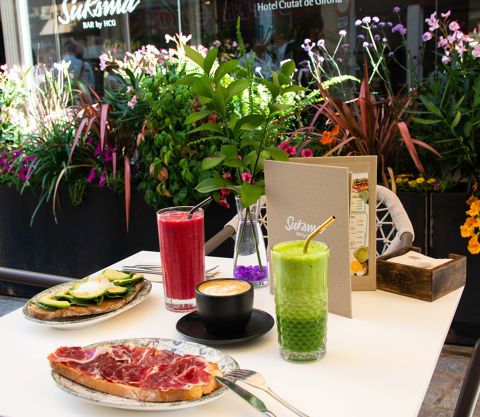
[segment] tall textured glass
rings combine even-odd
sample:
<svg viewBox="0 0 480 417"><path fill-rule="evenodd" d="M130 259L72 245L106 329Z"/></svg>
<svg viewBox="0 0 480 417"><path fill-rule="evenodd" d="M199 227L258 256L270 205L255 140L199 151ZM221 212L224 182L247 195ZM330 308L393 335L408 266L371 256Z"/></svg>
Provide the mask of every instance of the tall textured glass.
<svg viewBox="0 0 480 417"><path fill-rule="evenodd" d="M303 253L304 241L290 241L277 244L272 248L271 257L272 276L275 289L275 301L277 321L278 340L282 357L288 360L296 362L306 362L315 360L320 358L325 354L328 310L327 306L329 249L326 244L314 241L310 243L307 254Z"/></svg>
<svg viewBox="0 0 480 417"><path fill-rule="evenodd" d="M195 297L195 287L205 279L204 223L204 210L199 209L190 215L189 210L193 207L171 207L157 211L157 219L161 259L162 263L165 304L168 310L181 312L192 311L196 308Z"/></svg>
<svg viewBox="0 0 480 417"><path fill-rule="evenodd" d="M238 215L238 226L236 236L234 255L234 269L233 273L235 278L251 282L254 287L262 287L268 285L268 271L265 244L259 220L260 216L260 200L248 208L244 208L240 197L236 197L236 204Z"/></svg>

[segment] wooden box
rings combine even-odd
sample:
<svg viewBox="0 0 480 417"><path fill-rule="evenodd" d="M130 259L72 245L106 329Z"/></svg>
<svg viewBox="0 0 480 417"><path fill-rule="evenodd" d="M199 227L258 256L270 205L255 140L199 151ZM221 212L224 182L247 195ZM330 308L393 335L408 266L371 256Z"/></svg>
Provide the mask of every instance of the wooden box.
<svg viewBox="0 0 480 417"><path fill-rule="evenodd" d="M466 279L466 257L461 255L451 254L447 256L454 260L447 263L431 269L426 269L387 262L386 260L393 257L402 255L411 250L420 252L419 248L404 248L387 255L377 258L377 289L390 292L431 302L465 285Z"/></svg>

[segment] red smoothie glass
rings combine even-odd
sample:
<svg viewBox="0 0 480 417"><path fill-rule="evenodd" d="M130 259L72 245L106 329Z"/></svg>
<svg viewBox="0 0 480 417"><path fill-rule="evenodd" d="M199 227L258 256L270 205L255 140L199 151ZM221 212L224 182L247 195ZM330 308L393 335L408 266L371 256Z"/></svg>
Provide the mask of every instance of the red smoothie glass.
<svg viewBox="0 0 480 417"><path fill-rule="evenodd" d="M168 310L181 312L192 311L196 309L195 296L195 287L205 279L204 225L204 213L202 209L197 210L190 216L189 211L192 207L182 206L163 209L157 212L157 219L160 250L163 273L164 290L166 307Z"/></svg>

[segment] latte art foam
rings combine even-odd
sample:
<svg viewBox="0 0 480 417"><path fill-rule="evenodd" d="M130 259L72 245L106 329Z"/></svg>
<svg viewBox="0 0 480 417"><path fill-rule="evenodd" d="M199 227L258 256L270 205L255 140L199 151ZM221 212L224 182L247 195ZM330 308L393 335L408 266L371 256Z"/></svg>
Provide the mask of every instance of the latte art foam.
<svg viewBox="0 0 480 417"><path fill-rule="evenodd" d="M208 281L202 284L198 289L201 292L208 295L221 296L227 296L239 294L243 293L249 290L250 286L247 282L236 280L216 280L212 281Z"/></svg>

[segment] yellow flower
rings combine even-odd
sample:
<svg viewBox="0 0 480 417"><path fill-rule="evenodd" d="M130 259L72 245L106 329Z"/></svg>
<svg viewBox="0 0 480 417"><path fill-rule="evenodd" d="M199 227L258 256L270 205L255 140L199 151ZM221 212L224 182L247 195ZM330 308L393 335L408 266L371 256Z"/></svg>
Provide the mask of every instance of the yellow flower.
<svg viewBox="0 0 480 417"><path fill-rule="evenodd" d="M436 179L434 178L429 178L427 181L428 184L432 184L436 182Z"/></svg>
<svg viewBox="0 0 480 417"><path fill-rule="evenodd" d="M411 187L415 187L416 185L416 181L408 181L408 185Z"/></svg>
<svg viewBox="0 0 480 417"><path fill-rule="evenodd" d="M416 182L419 184L421 184L425 182L425 178L421 177L417 178Z"/></svg>
<svg viewBox="0 0 480 417"><path fill-rule="evenodd" d="M460 226L460 229L462 238L468 238L473 236L474 234L474 227L463 224L465 225Z"/></svg>
<svg viewBox="0 0 480 417"><path fill-rule="evenodd" d="M397 177L395 181L398 185L399 184L403 182L403 178L399 177Z"/></svg>
<svg viewBox="0 0 480 417"><path fill-rule="evenodd" d="M474 235L469 241L468 246L468 251L472 254L479 254L480 252L480 244L478 240L478 235Z"/></svg>

